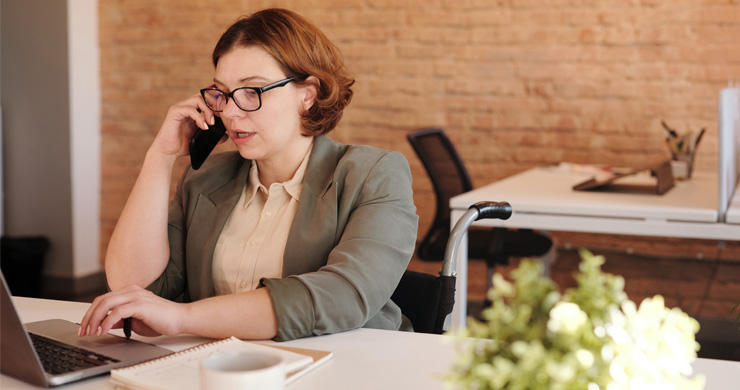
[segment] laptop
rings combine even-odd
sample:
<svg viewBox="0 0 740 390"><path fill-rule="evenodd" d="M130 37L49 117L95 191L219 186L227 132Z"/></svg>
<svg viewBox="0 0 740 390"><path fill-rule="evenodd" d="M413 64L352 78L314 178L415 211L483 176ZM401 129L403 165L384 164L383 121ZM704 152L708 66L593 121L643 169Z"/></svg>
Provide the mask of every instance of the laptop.
<svg viewBox="0 0 740 390"><path fill-rule="evenodd" d="M142 342L110 334L99 336L78 337L79 324L60 319L55 319L23 324L13 303L9 289L4 277L0 274L2 285L0 301L0 371L4 374L14 377L37 386L48 387L59 385L106 373L115 368L130 365L171 353L172 351Z"/></svg>

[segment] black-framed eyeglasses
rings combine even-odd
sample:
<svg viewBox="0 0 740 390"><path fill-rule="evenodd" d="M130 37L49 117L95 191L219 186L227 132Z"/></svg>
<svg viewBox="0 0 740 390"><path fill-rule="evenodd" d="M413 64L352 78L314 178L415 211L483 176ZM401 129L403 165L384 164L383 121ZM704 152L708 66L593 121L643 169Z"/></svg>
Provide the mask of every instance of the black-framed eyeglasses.
<svg viewBox="0 0 740 390"><path fill-rule="evenodd" d="M249 112L259 110L262 104L261 97L262 93L274 88L282 87L291 82L297 80L293 76L276 82L260 88L254 87L243 87L235 89L230 92L225 92L213 87L203 89L199 90L207 106L214 112L222 112L228 103L229 98L233 99L235 103L241 110Z"/></svg>

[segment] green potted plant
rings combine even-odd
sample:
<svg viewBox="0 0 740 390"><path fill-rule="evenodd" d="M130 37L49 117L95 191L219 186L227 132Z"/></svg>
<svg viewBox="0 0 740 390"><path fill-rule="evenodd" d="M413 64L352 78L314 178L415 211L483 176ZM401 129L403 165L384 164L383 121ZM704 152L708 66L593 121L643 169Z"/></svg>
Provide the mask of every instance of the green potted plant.
<svg viewBox="0 0 740 390"><path fill-rule="evenodd" d="M593 390L640 389L702 389L706 380L701 375L693 376L691 364L699 347L694 337L699 328L698 322L680 310L666 308L661 295L645 299L639 306L628 299L624 291L624 278L600 271L605 258L580 250L582 261L575 276L578 285L561 294L556 284L550 279L542 276L542 264L526 259L511 273L512 281L508 281L499 274L494 275L494 286L488 293L493 305L483 311L481 321L470 319L467 328L458 333L458 360L445 378L448 388L490 390L582 389Z"/></svg>

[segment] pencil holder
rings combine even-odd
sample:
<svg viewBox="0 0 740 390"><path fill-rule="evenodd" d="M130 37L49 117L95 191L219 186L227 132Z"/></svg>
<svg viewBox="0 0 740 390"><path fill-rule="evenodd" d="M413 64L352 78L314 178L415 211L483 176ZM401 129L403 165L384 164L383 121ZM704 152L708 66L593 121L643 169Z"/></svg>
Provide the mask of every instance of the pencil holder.
<svg viewBox="0 0 740 390"><path fill-rule="evenodd" d="M679 179L689 179L691 176L693 168L694 157L694 153L690 153L686 154L680 154L673 156L671 163L671 167L674 178Z"/></svg>
<svg viewBox="0 0 740 390"><path fill-rule="evenodd" d="M670 127L663 121L661 121L664 131L665 141L672 157L671 165L674 178L681 179L689 179L692 175L695 152L705 132L705 127L698 132L690 131L684 133L680 133Z"/></svg>

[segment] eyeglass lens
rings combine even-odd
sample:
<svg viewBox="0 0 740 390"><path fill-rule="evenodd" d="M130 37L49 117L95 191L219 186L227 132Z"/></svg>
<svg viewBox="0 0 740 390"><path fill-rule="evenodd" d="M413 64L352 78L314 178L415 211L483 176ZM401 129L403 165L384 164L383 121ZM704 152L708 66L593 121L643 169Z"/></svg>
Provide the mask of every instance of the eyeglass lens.
<svg viewBox="0 0 740 390"><path fill-rule="evenodd" d="M239 88L241 89L234 90L232 96L238 106L243 110L252 111L260 108L260 97L258 92L252 89L246 88ZM228 96L221 91L213 89L203 91L206 104L213 110L218 112L224 110L228 102Z"/></svg>

